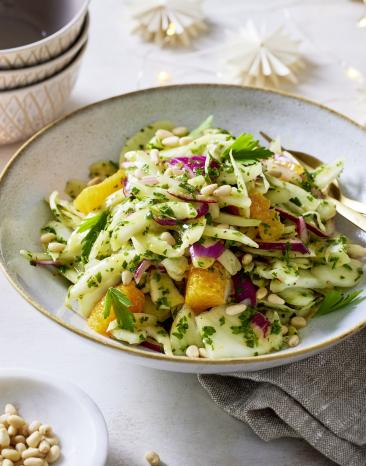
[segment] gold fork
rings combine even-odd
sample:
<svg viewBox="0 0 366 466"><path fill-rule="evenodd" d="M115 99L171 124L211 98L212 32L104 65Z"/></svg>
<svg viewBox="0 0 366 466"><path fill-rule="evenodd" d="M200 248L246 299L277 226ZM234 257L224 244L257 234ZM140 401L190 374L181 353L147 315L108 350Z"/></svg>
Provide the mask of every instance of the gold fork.
<svg viewBox="0 0 366 466"><path fill-rule="evenodd" d="M338 213L364 231L366 231L366 217L361 214L366 214L366 205L362 203L346 197L342 192L337 181L330 184L325 194L326 198L330 198L334 201ZM320 160L313 156L299 151L290 150L282 148L291 155L306 168L314 169L323 163ZM261 130L260 133L265 140L271 143L273 139Z"/></svg>

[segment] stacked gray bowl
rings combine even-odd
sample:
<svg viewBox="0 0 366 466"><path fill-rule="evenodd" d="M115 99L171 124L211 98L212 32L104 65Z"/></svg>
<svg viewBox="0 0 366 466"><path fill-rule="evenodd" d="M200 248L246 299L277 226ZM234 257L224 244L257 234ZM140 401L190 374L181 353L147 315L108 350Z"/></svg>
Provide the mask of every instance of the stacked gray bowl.
<svg viewBox="0 0 366 466"><path fill-rule="evenodd" d="M0 144L12 143L26 138L56 118L60 113L71 92L76 80L83 55L85 51L88 35L89 23L88 8L89 0L8 0L0 3Z"/></svg>

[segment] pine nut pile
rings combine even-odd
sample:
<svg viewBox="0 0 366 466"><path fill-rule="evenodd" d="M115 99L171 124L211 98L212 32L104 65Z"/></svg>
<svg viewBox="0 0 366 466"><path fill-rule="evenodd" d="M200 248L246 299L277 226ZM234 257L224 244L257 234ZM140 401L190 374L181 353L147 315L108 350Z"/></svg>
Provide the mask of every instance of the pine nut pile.
<svg viewBox="0 0 366 466"><path fill-rule="evenodd" d="M44 424L37 420L29 423L19 415L17 409L11 404L6 404L4 409L5 413L0 416L0 466L47 466L56 462L61 457L61 451L58 438L53 433L52 426Z"/></svg>

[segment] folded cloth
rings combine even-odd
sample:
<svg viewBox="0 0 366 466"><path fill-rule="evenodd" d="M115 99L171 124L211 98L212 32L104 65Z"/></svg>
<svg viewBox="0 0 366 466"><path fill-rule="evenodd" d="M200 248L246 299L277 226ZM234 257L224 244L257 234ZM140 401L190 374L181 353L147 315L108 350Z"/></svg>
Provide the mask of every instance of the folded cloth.
<svg viewBox="0 0 366 466"><path fill-rule="evenodd" d="M199 375L199 381L217 404L231 415L249 424L259 437L266 441L282 437L301 437L324 455L341 466L366 466L366 329L326 351L302 361L280 367L254 372L241 372L224 375Z"/></svg>

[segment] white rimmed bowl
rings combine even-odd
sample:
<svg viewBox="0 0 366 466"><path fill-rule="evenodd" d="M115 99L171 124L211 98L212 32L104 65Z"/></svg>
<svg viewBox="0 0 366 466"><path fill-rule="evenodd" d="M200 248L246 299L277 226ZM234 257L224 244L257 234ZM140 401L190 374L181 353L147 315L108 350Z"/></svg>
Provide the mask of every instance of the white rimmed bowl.
<svg viewBox="0 0 366 466"><path fill-rule="evenodd" d="M92 399L77 386L58 377L39 372L19 369L0 369L0 410L9 402L16 406L21 416L28 421L39 419L42 423L50 424L59 438L62 452L62 456L56 464L60 466L78 466L82 465L104 466L107 458L108 450L108 431L101 411Z"/></svg>
<svg viewBox="0 0 366 466"><path fill-rule="evenodd" d="M45 33L45 37L35 42L26 42L18 46L7 46L6 34L3 39L5 46L0 45L0 69L6 69L21 68L45 62L67 50L76 39L80 33L87 11L90 0L9 0L0 4L0 21L3 17L4 24L8 25L8 29L12 28L18 32L12 36L18 39L26 30L39 30L40 34Z"/></svg>
<svg viewBox="0 0 366 466"><path fill-rule="evenodd" d="M0 145L15 142L26 138L58 117L63 107L70 95L76 81L81 61L87 45L85 44L71 63L65 68L52 77L35 84L17 89L0 92Z"/></svg>
<svg viewBox="0 0 366 466"><path fill-rule="evenodd" d="M87 41L89 28L89 15L87 14L85 18L84 24L79 36L72 46L66 51L60 55L46 62L41 64L18 69L14 69L0 70L0 95L2 91L28 86L34 84L54 75L59 71L65 68L76 56Z"/></svg>
<svg viewBox="0 0 366 466"><path fill-rule="evenodd" d="M53 189L62 192L68 178L86 178L89 164L101 158L117 160L121 147L126 139L146 124L157 119L168 119L192 128L210 114L215 115L215 125L232 130L236 134L246 131L258 136L261 129L271 135L280 135L284 145L313 154L329 162L340 156L346 157L345 171L341 178L347 194L366 203L366 175L364 169L364 155L366 144L366 130L346 118L319 105L300 98L265 90L235 86L195 84L166 87L140 91L105 100L84 108L60 120L35 136L20 149L3 174L0 183L0 263L8 278L19 293L48 318L94 342L103 344L108 352L117 349L123 357L136 363L160 369L195 373L215 373L263 369L296 361L329 348L366 324L365 302L350 310L341 311L311 320L308 326L301 331L300 346L257 357L212 360L181 357L170 357L120 343L93 333L82 318L63 306L67 290L65 282L48 271L31 266L19 254L20 249L39 250L39 228L49 220L50 212L43 200ZM340 230L358 242L366 244L366 236L345 222L339 225ZM365 279L358 287L365 288Z"/></svg>

